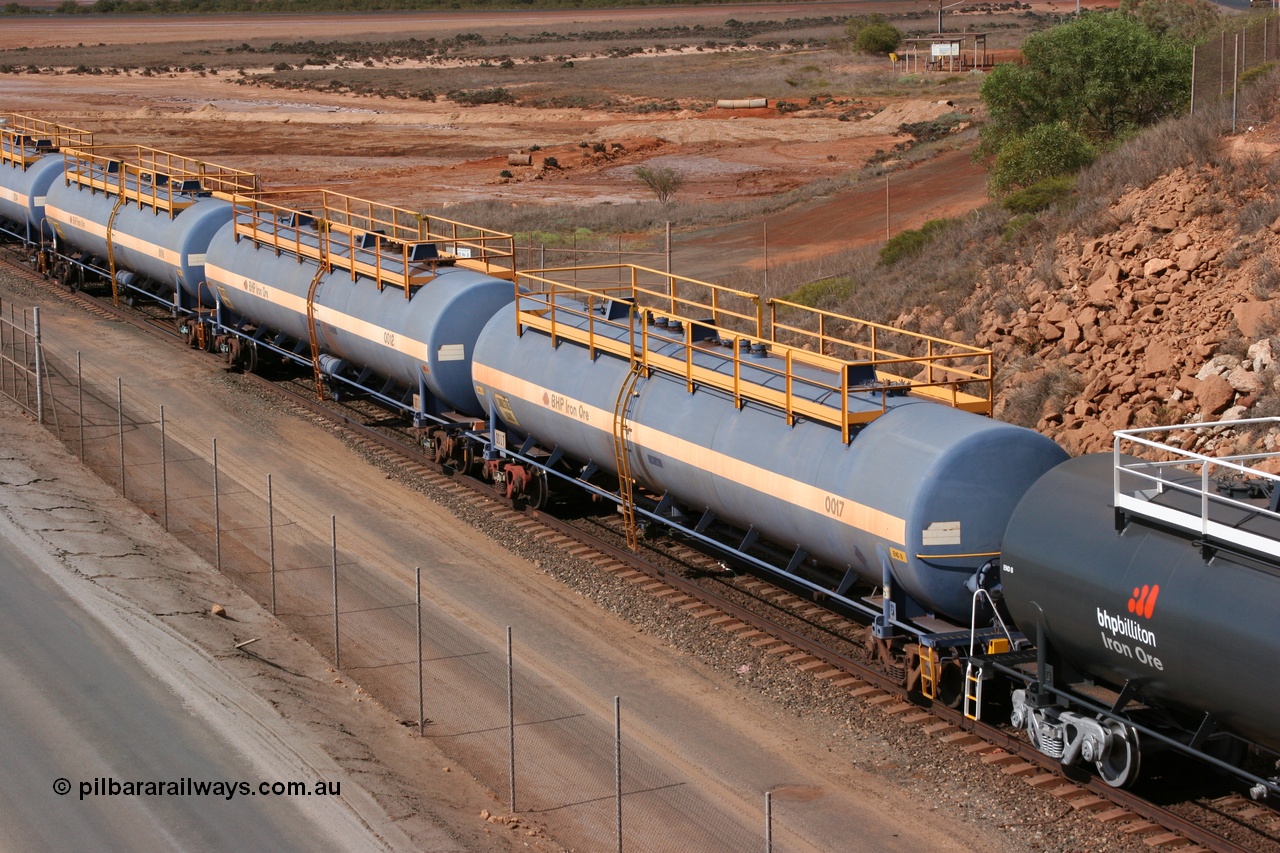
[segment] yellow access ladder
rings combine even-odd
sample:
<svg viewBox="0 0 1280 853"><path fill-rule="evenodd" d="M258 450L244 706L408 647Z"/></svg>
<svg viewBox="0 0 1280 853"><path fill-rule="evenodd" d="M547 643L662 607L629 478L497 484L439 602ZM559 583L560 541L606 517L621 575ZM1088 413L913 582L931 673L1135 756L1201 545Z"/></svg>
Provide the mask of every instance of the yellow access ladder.
<svg viewBox="0 0 1280 853"><path fill-rule="evenodd" d="M317 267L310 283L306 300L306 308L310 348L316 391L318 400L322 401L326 399L325 391L324 374L321 366L318 336L315 314L315 297L317 290L326 271L326 266L322 264Z"/></svg>
<svg viewBox="0 0 1280 853"><path fill-rule="evenodd" d="M638 359L633 359L627 376L622 383L615 405L613 424L613 433L615 456L619 486L620 506L623 519L628 548L633 552L638 551L639 543L635 520L635 508L627 442L627 434L630 429L627 423L627 416L630 405L635 396L635 389L643 372L641 364Z"/></svg>
<svg viewBox="0 0 1280 853"><path fill-rule="evenodd" d="M940 660L936 650L927 646L921 646L919 654L920 668L920 684L921 694L926 698L932 700L937 699L937 693L940 670Z"/></svg>
<svg viewBox="0 0 1280 853"><path fill-rule="evenodd" d="M120 303L115 256L114 221L121 207L126 200L124 193L119 193L107 221L106 238L108 261L108 266L113 296L113 304L118 308Z"/></svg>

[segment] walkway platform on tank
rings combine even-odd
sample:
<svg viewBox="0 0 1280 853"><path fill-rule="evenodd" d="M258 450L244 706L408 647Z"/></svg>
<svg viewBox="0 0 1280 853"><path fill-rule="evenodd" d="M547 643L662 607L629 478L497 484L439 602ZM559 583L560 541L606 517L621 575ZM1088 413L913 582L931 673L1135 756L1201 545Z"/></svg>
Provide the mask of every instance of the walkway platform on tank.
<svg viewBox="0 0 1280 853"><path fill-rule="evenodd" d="M633 265L624 264L520 272L517 276L517 334L532 328L549 336L553 346L567 340L585 347L591 359L599 350L630 361L643 372L658 370L684 379L691 393L698 387L714 388L732 396L739 407L749 400L783 411L791 424L799 417L839 427L847 443L853 428L885 414L890 395L911 394L972 412L990 415L992 407L991 351L812 308ZM600 280L617 273L622 283L583 283L595 273ZM572 275L575 285L557 280Z"/></svg>

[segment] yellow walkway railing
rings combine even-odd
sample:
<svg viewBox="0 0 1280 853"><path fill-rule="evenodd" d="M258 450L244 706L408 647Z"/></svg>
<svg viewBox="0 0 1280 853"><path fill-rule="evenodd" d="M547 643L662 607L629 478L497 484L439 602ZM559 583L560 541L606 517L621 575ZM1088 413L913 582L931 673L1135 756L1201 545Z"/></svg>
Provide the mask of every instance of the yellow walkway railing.
<svg viewBox="0 0 1280 853"><path fill-rule="evenodd" d="M6 162L24 170L31 164L47 153L69 147L92 145L92 133L28 116L12 113L0 114L0 162Z"/></svg>
<svg viewBox="0 0 1280 853"><path fill-rule="evenodd" d="M813 309L638 266L624 264L531 271L516 274L517 335L532 327L548 335L553 345L567 340L584 346L592 359L599 350L638 363L646 375L654 369L683 378L691 392L699 386L718 389L732 396L738 406L750 400L784 411L790 424L801 418L832 424L848 442L853 428L885 413L890 392L911 393L974 412L990 414L992 402L991 351ZM668 322L665 328L621 318L607 320L606 303L629 301L646 313ZM851 393L864 394L873 405L850 408ZM572 276L575 284L560 280ZM773 358L759 357L766 350Z"/></svg>
<svg viewBox="0 0 1280 853"><path fill-rule="evenodd" d="M213 192L227 194L256 192L259 178L252 173L141 146L126 145L69 148L63 151L67 166L64 181L107 195L118 195L141 208L148 207L168 213L170 217L195 203L194 192Z"/></svg>
<svg viewBox="0 0 1280 853"><path fill-rule="evenodd" d="M260 245L318 261L328 272L336 268L349 272L353 281L361 275L374 280L379 288L387 286L403 289L408 297L414 288L433 279L437 264L445 262L509 280L514 277L514 239L512 235L325 190L305 194L287 191L234 197L236 239L247 238ZM297 226L306 219L315 223L315 231Z"/></svg>

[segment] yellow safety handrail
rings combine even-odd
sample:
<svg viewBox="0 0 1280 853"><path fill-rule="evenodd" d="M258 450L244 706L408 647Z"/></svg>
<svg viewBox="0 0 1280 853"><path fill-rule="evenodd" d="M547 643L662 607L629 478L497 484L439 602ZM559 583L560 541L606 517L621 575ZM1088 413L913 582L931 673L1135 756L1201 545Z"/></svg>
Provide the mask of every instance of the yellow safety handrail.
<svg viewBox="0 0 1280 853"><path fill-rule="evenodd" d="M739 407L749 400L784 411L790 424L801 417L838 426L846 443L854 427L886 412L889 392L900 389L971 410L990 412L990 399L968 394L955 387L961 382L990 383L989 375L948 364L944 369L934 363L951 358L989 359L990 352L824 312L822 341L815 350L780 341L772 324L765 333L762 299L756 295L647 268L624 264L550 269L516 274L517 335L532 327L549 335L553 346L568 340L585 346L591 358L600 350L637 363L645 375L656 369L684 379L690 392L699 386L717 388L731 395ZM885 330L927 343L923 357L882 349L878 340L869 346L828 333L826 323L836 317L849 324L871 325L877 337ZM678 323L663 330L642 321L637 342L630 319L611 320L599 309L613 301L629 301L645 313ZM621 270L622 283L571 284L546 275L573 272L575 277L603 270ZM946 379L904 377L880 370L882 366L916 364L921 371L946 371ZM824 352L838 344L851 350L857 357L843 358ZM857 410L850 410L850 393L870 394ZM675 344L677 354L659 352L653 343ZM722 324L725 319L750 330L736 331ZM724 304L737 299L744 307L736 308ZM878 396L878 407L864 407ZM778 315L771 302L771 320ZM759 358L767 350L774 358ZM713 309L714 317L702 316Z"/></svg>
<svg viewBox="0 0 1280 853"><path fill-rule="evenodd" d="M121 196L140 207L149 207L172 215L195 203L195 194L208 192L229 193L249 193L258 190L258 177L252 173L141 146L125 145L68 148L63 151L66 167L64 179L68 185L75 183L94 192Z"/></svg>
<svg viewBox="0 0 1280 853"><path fill-rule="evenodd" d="M23 169L46 154L67 147L92 145L93 136L91 132L15 113L2 113L0 117L0 161L9 163Z"/></svg>
<svg viewBox="0 0 1280 853"><path fill-rule="evenodd" d="M993 355L989 350L778 299L770 299L770 339L777 342L781 335L788 335L821 352L843 349L864 363L870 363L880 377L888 381L902 381L910 384L912 392L971 411L991 414L993 398ZM906 371L893 368L916 367L916 376L905 376ZM785 322L783 318L788 312L801 318L795 322ZM903 346L890 348L883 340L900 341ZM832 327L844 329L843 335L832 334Z"/></svg>
<svg viewBox="0 0 1280 853"><path fill-rule="evenodd" d="M353 281L363 276L373 280L379 288L391 286L404 290L406 296L433 278L440 263L464 266L506 279L514 277L514 239L512 235L325 190L309 192L283 191L231 197L235 207L235 236L251 238L257 244L318 261L329 272L335 267L349 272ZM315 235L287 223L301 221L301 216L316 222ZM428 243L437 249L436 257L424 259L415 248ZM278 204L267 198L280 198Z"/></svg>

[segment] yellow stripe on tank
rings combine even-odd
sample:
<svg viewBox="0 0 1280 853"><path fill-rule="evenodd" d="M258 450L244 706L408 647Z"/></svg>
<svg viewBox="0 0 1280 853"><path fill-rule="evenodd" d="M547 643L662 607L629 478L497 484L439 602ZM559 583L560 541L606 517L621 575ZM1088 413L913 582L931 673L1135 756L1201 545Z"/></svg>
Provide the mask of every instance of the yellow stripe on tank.
<svg viewBox="0 0 1280 853"><path fill-rule="evenodd" d="M631 422L630 440L635 445L732 481L800 508L814 512L895 543L905 542L905 520L794 479L642 424ZM474 361L473 378L503 394L577 420L587 425L612 435L613 413L569 398L543 387Z"/></svg>
<svg viewBox="0 0 1280 853"><path fill-rule="evenodd" d="M117 246L123 247L177 266L182 265L181 254L116 229L111 232L111 242ZM65 224L105 240L109 234L106 225L93 221L52 206L46 206L46 216L57 224Z"/></svg>
<svg viewBox="0 0 1280 853"><path fill-rule="evenodd" d="M392 349L414 359L426 361L428 356L427 344L385 328L317 304L314 311L315 321L363 339ZM247 293L305 317L307 313L306 299L283 289L235 274L218 266L206 264L205 270L208 283L216 287L224 302L235 311L235 293L228 290ZM442 361L463 360L466 356L461 344L443 345L437 356Z"/></svg>

